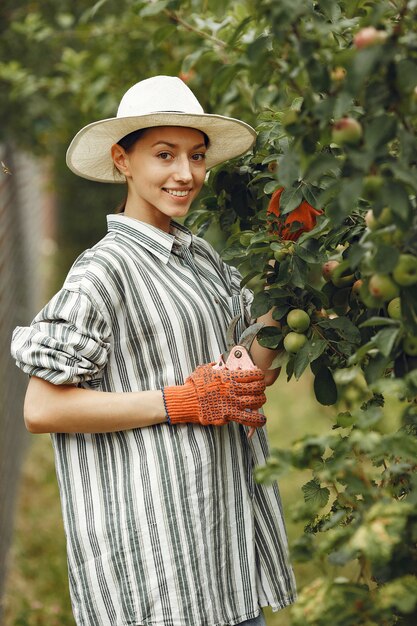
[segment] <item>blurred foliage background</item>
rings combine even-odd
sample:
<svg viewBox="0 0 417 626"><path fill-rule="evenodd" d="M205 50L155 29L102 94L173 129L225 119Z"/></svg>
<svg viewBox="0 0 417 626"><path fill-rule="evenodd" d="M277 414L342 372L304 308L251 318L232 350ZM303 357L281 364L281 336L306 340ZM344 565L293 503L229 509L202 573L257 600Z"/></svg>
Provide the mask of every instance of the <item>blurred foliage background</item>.
<svg viewBox="0 0 417 626"><path fill-rule="evenodd" d="M271 391L268 407L270 435L275 449L267 467L258 472L259 480L281 479L300 593L299 601L291 611L268 617L268 623L298 626L415 626L417 619L416 411L417 373L417 139L417 65L416 0L245 0L241 2L188 0L68 2L4 0L1 7L0 84L1 141L12 141L48 159L58 198L59 223L56 283L60 281L76 255L104 234L106 213L111 212L125 194L121 187L84 182L65 170L65 150L74 133L89 121L114 116L120 97L131 84L154 74L178 75L195 91L206 111L239 117L256 126L260 134L253 154L211 171L205 190L186 223L196 232L210 237L227 261L237 264L255 293L254 316L273 308L282 329L264 332L263 345L281 349L282 376ZM53 486L44 438L39 439L28 462L15 554L19 572L13 571L9 604L9 624L72 623L67 613L50 588L65 576L49 550L41 554L41 545L54 545ZM36 487L45 499L49 540L26 543L27 519L41 525L31 495ZM315 228L309 232L285 231L286 219L301 205L322 211ZM309 315L305 329L289 327L288 313L300 309ZM272 194L281 193L277 212L268 214ZM52 576L36 576L36 586L26 588L33 569ZM289 348L289 336L295 332L303 347ZM398 297L395 314L391 304Z"/></svg>

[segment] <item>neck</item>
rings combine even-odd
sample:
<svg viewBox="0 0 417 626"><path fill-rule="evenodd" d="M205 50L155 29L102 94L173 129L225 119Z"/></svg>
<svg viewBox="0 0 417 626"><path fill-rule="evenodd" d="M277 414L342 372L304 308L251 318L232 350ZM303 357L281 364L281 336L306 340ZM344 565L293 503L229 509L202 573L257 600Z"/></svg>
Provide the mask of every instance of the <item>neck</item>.
<svg viewBox="0 0 417 626"><path fill-rule="evenodd" d="M169 233L170 229L171 218L168 216L161 213L157 212L153 208L139 207L127 200L124 212L124 215L138 220L153 226L168 233Z"/></svg>

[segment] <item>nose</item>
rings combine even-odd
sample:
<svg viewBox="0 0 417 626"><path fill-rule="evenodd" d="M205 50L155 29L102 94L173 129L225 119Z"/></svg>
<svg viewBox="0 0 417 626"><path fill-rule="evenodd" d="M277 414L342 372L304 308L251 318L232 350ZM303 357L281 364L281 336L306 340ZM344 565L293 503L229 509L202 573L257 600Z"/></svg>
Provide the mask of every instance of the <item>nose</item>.
<svg viewBox="0 0 417 626"><path fill-rule="evenodd" d="M188 154L183 156L179 156L176 160L176 166L174 174L174 179L178 182L188 183L192 181L192 176Z"/></svg>

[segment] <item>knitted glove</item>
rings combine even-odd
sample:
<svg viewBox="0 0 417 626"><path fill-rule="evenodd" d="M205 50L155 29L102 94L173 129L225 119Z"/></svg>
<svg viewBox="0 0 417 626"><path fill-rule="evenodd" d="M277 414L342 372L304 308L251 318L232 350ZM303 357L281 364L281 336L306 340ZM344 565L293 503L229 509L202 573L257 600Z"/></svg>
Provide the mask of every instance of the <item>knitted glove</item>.
<svg viewBox="0 0 417 626"><path fill-rule="evenodd" d="M218 426L233 421L255 428L265 425L266 420L265 416L257 411L266 401L264 376L262 371L258 368L251 370L230 370L226 368L214 369L212 363L197 367L195 371L188 377L183 385L166 387L162 390L169 423L173 424L187 422Z"/></svg>

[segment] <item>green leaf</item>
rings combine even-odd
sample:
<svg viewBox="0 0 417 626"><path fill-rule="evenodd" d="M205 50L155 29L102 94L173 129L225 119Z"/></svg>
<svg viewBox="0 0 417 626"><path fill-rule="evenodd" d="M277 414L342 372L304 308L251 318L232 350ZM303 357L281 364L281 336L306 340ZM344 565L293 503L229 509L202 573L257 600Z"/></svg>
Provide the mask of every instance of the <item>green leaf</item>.
<svg viewBox="0 0 417 626"><path fill-rule="evenodd" d="M291 188L294 182L298 181L300 173L300 162L299 157L296 151L291 148L287 151L286 151L279 161L279 167L278 174L279 182L286 188ZM281 197L281 203L282 201L282 195Z"/></svg>
<svg viewBox="0 0 417 626"><path fill-rule="evenodd" d="M304 176L304 180L313 183L318 183L323 175L330 173L337 174L340 170L340 163L336 157L327 153L321 153L310 162Z"/></svg>
<svg viewBox="0 0 417 626"><path fill-rule="evenodd" d="M308 272L308 265L300 258L296 256L292 256L289 271L289 280L295 287L303 288L307 280Z"/></svg>
<svg viewBox="0 0 417 626"><path fill-rule="evenodd" d="M413 286L406 288L401 289L401 310L404 322L406 326L413 334L417 335L417 290L415 286Z"/></svg>
<svg viewBox="0 0 417 626"><path fill-rule="evenodd" d="M379 331L374 338L374 344L384 356L388 357L391 353L400 333L400 328L396 327L394 328L390 327Z"/></svg>
<svg viewBox="0 0 417 626"><path fill-rule="evenodd" d="M413 613L417 605L417 576L409 574L394 579L387 582L376 590L376 607L385 611L389 611L394 615L398 611L407 615Z"/></svg>
<svg viewBox="0 0 417 626"><path fill-rule="evenodd" d="M271 326L266 327L262 328L257 337L258 342L264 347L272 349L276 349L280 343L282 339L282 332L279 328Z"/></svg>
<svg viewBox="0 0 417 626"><path fill-rule="evenodd" d="M325 256L321 250L320 244L317 240L311 239L306 241L301 244L296 244L295 249L296 254L305 261L312 264L319 263L323 263L325 259Z"/></svg>
<svg viewBox="0 0 417 626"><path fill-rule="evenodd" d="M390 141L395 138L396 134L397 124L396 118L392 115L382 114L369 123L365 130L365 142L371 150L376 150L377 148L386 144Z"/></svg>
<svg viewBox="0 0 417 626"><path fill-rule="evenodd" d="M299 206L303 199L302 189L299 187L295 188L288 188L284 190L280 198L281 215L284 215L289 213Z"/></svg>
<svg viewBox="0 0 417 626"><path fill-rule="evenodd" d="M325 487L321 487L319 482L316 478L303 485L302 489L304 496L304 500L314 505L315 508L320 508L325 507L329 499L330 493L329 489Z"/></svg>
<svg viewBox="0 0 417 626"><path fill-rule="evenodd" d="M321 404L326 406L336 404L338 395L336 385L331 370L327 367L321 367L317 372L314 379L314 390L317 401Z"/></svg>
<svg viewBox="0 0 417 626"><path fill-rule="evenodd" d="M394 175L396 180L400 182L404 183L410 186L415 191L417 191L417 174L415 168L407 168L400 162L390 164L390 168Z"/></svg>
<svg viewBox="0 0 417 626"><path fill-rule="evenodd" d="M325 350L328 344L326 340L320 339L314 337L306 342L306 343L295 356L294 365L294 374L298 380L310 362L315 361Z"/></svg>
<svg viewBox="0 0 417 626"><path fill-rule="evenodd" d="M269 311L271 307L271 303L269 295L267 292L263 291L255 295L254 299L251 306L251 316L255 319L265 314Z"/></svg>
<svg viewBox="0 0 417 626"><path fill-rule="evenodd" d="M399 255L399 251L391 246L381 243L376 249L375 253L373 257L373 266L376 272L383 273L390 273L395 267L398 261Z"/></svg>
<svg viewBox="0 0 417 626"><path fill-rule="evenodd" d="M396 81L400 91L406 93L412 92L413 88L417 83L417 64L410 59L401 59L397 65Z"/></svg>
<svg viewBox="0 0 417 626"><path fill-rule="evenodd" d="M389 325L398 327L399 321L390 318L384 317L379 317L373 316L364 322L359 325L360 328L368 327L389 326Z"/></svg>
<svg viewBox="0 0 417 626"><path fill-rule="evenodd" d="M280 187L280 185L276 180L272 180L267 182L264 186L263 190L266 195L272 194L275 191Z"/></svg>
<svg viewBox="0 0 417 626"><path fill-rule="evenodd" d="M364 369L364 373L366 381L369 385L373 384L384 376L389 365L391 361L390 357L379 353L370 358Z"/></svg>
<svg viewBox="0 0 417 626"><path fill-rule="evenodd" d="M390 207L393 213L399 216L404 222L408 221L410 215L411 209L409 198L406 190L402 184L398 182L392 181L392 182L385 184L383 188L383 192L386 205Z"/></svg>
<svg viewBox="0 0 417 626"><path fill-rule="evenodd" d="M360 333L358 329L348 318L344 317L339 317L337 318L329 319L325 319L320 321L320 325L324 328L329 328L335 330L342 337L351 342L355 344L359 344L361 340Z"/></svg>
<svg viewBox="0 0 417 626"><path fill-rule="evenodd" d="M338 198L338 203L341 211L337 216L334 216L334 221L338 224L355 209L357 208L359 197L362 191L362 178L358 177L344 181L341 184L340 194Z"/></svg>
<svg viewBox="0 0 417 626"><path fill-rule="evenodd" d="M368 249L367 247L363 245L359 242L355 242L349 247L348 252L348 258L350 265L352 269L356 269L365 255Z"/></svg>
<svg viewBox="0 0 417 626"><path fill-rule="evenodd" d="M143 8L139 11L139 15L143 17L153 16L159 14L165 9L169 2L169 0L160 0L160 1L149 3Z"/></svg>

